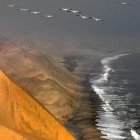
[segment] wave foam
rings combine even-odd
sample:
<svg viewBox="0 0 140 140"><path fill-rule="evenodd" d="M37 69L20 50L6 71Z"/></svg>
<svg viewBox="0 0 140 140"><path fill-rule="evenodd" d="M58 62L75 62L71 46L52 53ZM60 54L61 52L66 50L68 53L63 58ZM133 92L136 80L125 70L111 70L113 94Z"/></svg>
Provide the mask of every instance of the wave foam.
<svg viewBox="0 0 140 140"><path fill-rule="evenodd" d="M95 91L103 102L103 104L101 106L104 111L102 111L98 112L97 122L98 130L99 128L102 132L102 133L106 135L102 137L106 138L110 140L115 139L125 139L124 135L123 137L123 132L124 126L122 122L114 115L112 106L111 106L110 102L110 98L112 98L112 96L111 96L106 93L106 88L108 88L103 86L104 84L105 86L108 81L110 76L110 73L114 71L110 64L111 62L120 58L121 57L128 55L129 54L123 54L115 56L106 58L101 61L101 62L103 66L103 73L98 79L90 81L92 89ZM110 131L112 129L115 131ZM110 120L112 121L110 124Z"/></svg>
<svg viewBox="0 0 140 140"><path fill-rule="evenodd" d="M119 54L121 55L117 55L112 57L108 57L102 60L101 62L103 65L107 65L108 64L112 61L116 60L124 56L129 55L127 54Z"/></svg>
<svg viewBox="0 0 140 140"><path fill-rule="evenodd" d="M137 140L140 140L140 136L135 130L131 129L130 132L133 138Z"/></svg>

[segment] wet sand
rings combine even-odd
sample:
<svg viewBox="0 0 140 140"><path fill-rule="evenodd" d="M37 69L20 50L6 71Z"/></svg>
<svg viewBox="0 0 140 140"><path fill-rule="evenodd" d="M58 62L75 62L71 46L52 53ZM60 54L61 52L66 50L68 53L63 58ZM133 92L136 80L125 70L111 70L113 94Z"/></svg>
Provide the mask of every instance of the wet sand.
<svg viewBox="0 0 140 140"><path fill-rule="evenodd" d="M105 139L100 137L104 135L102 135L100 130L97 129L96 124L97 111L100 106L101 101L97 94L91 89L89 82L88 75L84 75L84 80L81 80L81 82L79 82L77 89L78 94L79 92L78 105L75 111L72 115L72 117L71 117L66 125L67 128L74 133L78 140L103 140ZM69 63L67 60L67 64Z"/></svg>
<svg viewBox="0 0 140 140"><path fill-rule="evenodd" d="M94 91L92 91L89 85L88 81L86 81L79 84L82 86L82 90L79 86L79 89L78 89L80 93L79 98L78 105L77 109L70 120L69 119L69 123L71 123L79 129L79 134L77 134L78 139L81 140L99 140L103 140L103 138L101 138L102 135L100 130L97 129L95 123L96 125L97 110L100 106L100 102L101 102L99 98Z"/></svg>

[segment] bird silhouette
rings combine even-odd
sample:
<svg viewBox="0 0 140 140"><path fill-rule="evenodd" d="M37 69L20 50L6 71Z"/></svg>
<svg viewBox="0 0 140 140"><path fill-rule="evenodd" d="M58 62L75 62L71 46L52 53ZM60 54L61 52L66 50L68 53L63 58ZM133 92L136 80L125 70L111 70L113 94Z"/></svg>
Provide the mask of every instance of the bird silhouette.
<svg viewBox="0 0 140 140"><path fill-rule="evenodd" d="M55 18L57 16L51 15L42 15L42 17L47 18Z"/></svg>
<svg viewBox="0 0 140 140"><path fill-rule="evenodd" d="M69 11L75 14L81 14L81 11L75 10L71 10Z"/></svg>
<svg viewBox="0 0 140 140"><path fill-rule="evenodd" d="M69 11L73 9L68 8L60 8L59 10L66 12L71 12Z"/></svg>
<svg viewBox="0 0 140 140"><path fill-rule="evenodd" d="M38 15L36 14L41 14L41 12L39 11L31 11L30 9L30 13L33 14Z"/></svg>
<svg viewBox="0 0 140 140"><path fill-rule="evenodd" d="M17 8L17 10L22 11L32 11L30 9L24 8Z"/></svg>
<svg viewBox="0 0 140 140"><path fill-rule="evenodd" d="M116 2L117 4L124 5L133 5L131 3L121 2Z"/></svg>
<svg viewBox="0 0 140 140"><path fill-rule="evenodd" d="M87 16L79 15L75 15L81 17L83 19L89 19L89 17Z"/></svg>
<svg viewBox="0 0 140 140"><path fill-rule="evenodd" d="M10 8L19 7L17 5L11 4L5 5L7 4L3 5Z"/></svg>
<svg viewBox="0 0 140 140"><path fill-rule="evenodd" d="M93 17L89 17L89 19L92 19L98 22L101 21L103 21L103 19L101 19Z"/></svg>

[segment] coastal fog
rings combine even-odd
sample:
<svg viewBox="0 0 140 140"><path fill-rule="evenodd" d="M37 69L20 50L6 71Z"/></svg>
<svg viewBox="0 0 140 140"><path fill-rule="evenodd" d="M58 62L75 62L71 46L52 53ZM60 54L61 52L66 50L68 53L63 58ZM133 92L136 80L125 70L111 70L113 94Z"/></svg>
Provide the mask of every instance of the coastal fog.
<svg viewBox="0 0 140 140"><path fill-rule="evenodd" d="M52 0L27 0L19 0L21 1L15 0L12 1L8 0L1 0L0 7L0 16L1 20L0 25L0 34L10 39L26 43L33 47L37 46L43 49L50 48L50 50L56 49L58 54L62 50L68 53L82 53L86 54L89 53L91 54L99 52L103 53L122 52L130 50L130 51L139 49L140 39L139 41L140 35L139 31L140 21L139 11L140 7L140 1L136 0L128 0L127 3L131 3L131 5L122 5L116 2L118 1L104 0L106 1L98 0L93 1L89 0L79 0L75 1L73 0L69 1L59 0L60 1ZM3 5L8 4L13 4L22 8L28 8L34 11L38 11L49 15L53 15L57 18L47 19L40 17L42 16L29 14L29 12L18 11L17 8L10 8ZM81 11L83 16L92 16L103 19L103 22L97 22L93 20L84 20L81 18L70 13L58 10L61 8L70 8ZM90 51L93 50L93 52Z"/></svg>

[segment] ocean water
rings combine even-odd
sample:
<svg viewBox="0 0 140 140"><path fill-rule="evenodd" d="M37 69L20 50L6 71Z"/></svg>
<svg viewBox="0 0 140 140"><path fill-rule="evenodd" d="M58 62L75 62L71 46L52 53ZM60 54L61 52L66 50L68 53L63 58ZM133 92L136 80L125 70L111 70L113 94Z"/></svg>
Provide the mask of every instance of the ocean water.
<svg viewBox="0 0 140 140"><path fill-rule="evenodd" d="M97 122L96 127L106 136L102 136L105 138L111 140L122 140L120 139L129 140L140 140L140 60L140 54L136 53L138 54L121 54L119 55L106 58L101 61L102 65L102 73L100 74L96 77L91 77L90 81L92 88L99 96L102 101L101 106L99 110L97 110L98 113L96 121Z"/></svg>
<svg viewBox="0 0 140 140"><path fill-rule="evenodd" d="M138 29L140 28L140 15L139 17L140 1L138 0L126 0L127 3L131 3L133 5L121 5L115 2L120 0L66 0L49 0L1 0L0 7L0 20L1 18L0 27L0 41L3 36L7 38L12 40L24 42L28 44L33 47L36 45L40 48L45 49L43 48L54 47L52 46L58 47L58 51L64 49L68 52L69 47L71 52L72 48L78 51L77 54L84 54L88 51L95 54L99 53L120 52L135 50L139 49L140 41L140 34ZM60 11L59 8L71 8L76 10L80 10L84 16L92 16L103 19L103 22L96 22L93 20L84 20L77 16L73 14L65 12ZM10 8L3 5L14 4L22 8L28 8L34 11L39 11L45 14L55 15L57 18L43 19L39 14L35 15L29 13L31 12L23 12L16 9L18 8ZM71 53L75 54L75 50Z"/></svg>

